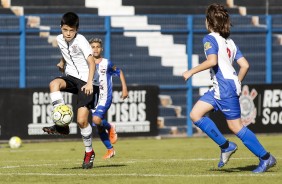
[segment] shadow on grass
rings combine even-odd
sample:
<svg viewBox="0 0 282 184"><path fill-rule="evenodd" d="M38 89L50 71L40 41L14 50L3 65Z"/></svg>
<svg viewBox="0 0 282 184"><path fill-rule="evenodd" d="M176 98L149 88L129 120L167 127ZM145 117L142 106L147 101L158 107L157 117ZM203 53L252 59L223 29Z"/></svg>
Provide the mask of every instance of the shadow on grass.
<svg viewBox="0 0 282 184"><path fill-rule="evenodd" d="M94 164L93 169L98 168L110 168L123 167L128 165L122 164L112 164L110 165L95 165ZM65 168L61 168L64 170L74 170L78 169L81 170L82 169L81 165L80 167Z"/></svg>
<svg viewBox="0 0 282 184"><path fill-rule="evenodd" d="M250 166L240 167L228 168L214 169L210 169L210 171L219 172L224 172L228 173L235 172L247 171L251 171L255 169L257 166L258 165L248 165Z"/></svg>
<svg viewBox="0 0 282 184"><path fill-rule="evenodd" d="M218 169L211 169L208 171L215 172L222 172L220 173L224 172L229 173L235 172L248 171L253 171L256 167L257 169L257 165L248 165L250 166L240 167L228 168L224 169L226 168ZM270 170L265 171L268 172L274 172L276 171Z"/></svg>

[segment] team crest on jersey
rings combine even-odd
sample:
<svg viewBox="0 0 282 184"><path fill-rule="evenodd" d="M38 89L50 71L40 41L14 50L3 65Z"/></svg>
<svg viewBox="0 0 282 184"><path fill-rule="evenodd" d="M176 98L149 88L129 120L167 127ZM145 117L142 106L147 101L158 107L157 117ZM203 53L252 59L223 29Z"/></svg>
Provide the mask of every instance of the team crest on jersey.
<svg viewBox="0 0 282 184"><path fill-rule="evenodd" d="M257 115L257 110L256 108L253 100L255 99L258 94L256 90L254 89L252 89L250 93L249 88L246 84L242 89L242 94L240 97L241 114L241 118L242 122L245 126L247 126L252 123L254 124L255 123L255 119Z"/></svg>
<svg viewBox="0 0 282 184"><path fill-rule="evenodd" d="M103 74L107 73L106 72L106 70L107 69L104 68L100 69L100 73Z"/></svg>
<svg viewBox="0 0 282 184"><path fill-rule="evenodd" d="M70 46L72 47L72 51L73 53L77 53L78 51L78 47L79 46L75 45Z"/></svg>
<svg viewBox="0 0 282 184"><path fill-rule="evenodd" d="M208 50L208 49L212 48L211 43L209 42L205 42L204 46L204 50Z"/></svg>

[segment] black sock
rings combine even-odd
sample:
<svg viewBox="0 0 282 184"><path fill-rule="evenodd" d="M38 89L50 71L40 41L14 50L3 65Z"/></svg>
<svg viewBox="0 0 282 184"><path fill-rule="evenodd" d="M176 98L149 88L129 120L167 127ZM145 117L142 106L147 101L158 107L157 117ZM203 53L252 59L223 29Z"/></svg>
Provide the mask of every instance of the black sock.
<svg viewBox="0 0 282 184"><path fill-rule="evenodd" d="M220 146L221 149L225 149L229 147L229 141L227 140L224 144Z"/></svg>
<svg viewBox="0 0 282 184"><path fill-rule="evenodd" d="M269 159L270 155L271 154L267 153L265 155L260 158L264 160L265 160Z"/></svg>

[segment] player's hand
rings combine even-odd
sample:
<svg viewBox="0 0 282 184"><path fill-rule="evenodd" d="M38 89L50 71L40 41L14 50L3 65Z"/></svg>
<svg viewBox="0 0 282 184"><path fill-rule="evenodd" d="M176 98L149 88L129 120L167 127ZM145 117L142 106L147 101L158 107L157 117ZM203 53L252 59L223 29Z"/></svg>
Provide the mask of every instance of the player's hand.
<svg viewBox="0 0 282 184"><path fill-rule="evenodd" d="M122 90L122 94L121 97L123 100L127 98L128 98L128 91L126 90Z"/></svg>
<svg viewBox="0 0 282 184"><path fill-rule="evenodd" d="M84 91L86 95L91 95L93 92L93 87L92 83L90 84L89 85L88 83L84 85L81 89L81 91Z"/></svg>
<svg viewBox="0 0 282 184"><path fill-rule="evenodd" d="M60 72L64 73L65 71L64 67L64 63L60 61L57 65L58 68Z"/></svg>
<svg viewBox="0 0 282 184"><path fill-rule="evenodd" d="M187 71L185 71L182 75L185 81L187 81L192 75L189 70Z"/></svg>

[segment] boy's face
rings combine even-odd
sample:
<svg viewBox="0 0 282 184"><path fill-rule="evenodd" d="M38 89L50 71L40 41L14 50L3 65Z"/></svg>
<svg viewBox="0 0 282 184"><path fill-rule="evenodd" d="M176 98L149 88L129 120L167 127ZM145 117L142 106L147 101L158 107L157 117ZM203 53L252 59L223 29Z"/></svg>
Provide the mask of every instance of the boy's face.
<svg viewBox="0 0 282 184"><path fill-rule="evenodd" d="M73 39L77 32L77 28L75 27L71 27L67 25L63 25L62 27L61 25L61 30L64 38L66 42L69 42Z"/></svg>
<svg viewBox="0 0 282 184"><path fill-rule="evenodd" d="M102 54L103 48L102 49L101 44L97 42L94 42L90 44L93 52L93 56L96 58L102 57L101 56L101 52Z"/></svg>

